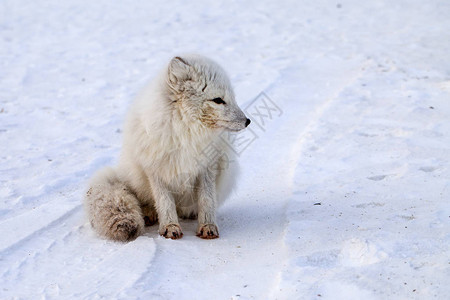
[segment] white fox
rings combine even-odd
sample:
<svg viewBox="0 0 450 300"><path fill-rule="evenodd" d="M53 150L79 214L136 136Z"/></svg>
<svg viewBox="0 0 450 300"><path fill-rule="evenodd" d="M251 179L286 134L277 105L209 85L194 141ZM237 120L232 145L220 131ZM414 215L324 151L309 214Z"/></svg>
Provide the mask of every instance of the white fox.
<svg viewBox="0 0 450 300"><path fill-rule="evenodd" d="M198 218L197 236L207 239L219 238L219 234L215 215L216 206L224 200L231 189L237 176L236 162L228 167L226 159L229 148L221 140L219 136L223 130L238 131L248 126L250 121L236 104L234 93L227 75L220 66L208 58L198 55L175 56L163 71L137 98L131 108L125 124L123 146L118 166L101 170L91 180L85 199L85 206L91 225L99 235L113 240L124 241L133 240L142 233L145 225L150 225L159 221L159 234L167 238L177 239L184 236L177 217L188 218ZM225 154L205 157L204 153L211 145Z"/></svg>

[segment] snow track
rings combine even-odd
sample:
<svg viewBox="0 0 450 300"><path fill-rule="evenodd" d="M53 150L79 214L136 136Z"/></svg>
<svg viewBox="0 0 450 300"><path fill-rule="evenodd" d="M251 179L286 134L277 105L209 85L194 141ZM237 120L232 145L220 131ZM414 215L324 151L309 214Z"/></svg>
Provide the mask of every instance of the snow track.
<svg viewBox="0 0 450 300"><path fill-rule="evenodd" d="M444 219L436 219L437 214L448 209L448 204L443 195L448 189L447 171L430 176L438 168L430 167L430 154L434 161L446 161L448 155L441 151L447 147L448 138L435 131L432 135L428 128L447 127L445 119L432 113L433 107L419 104L424 99L410 99L418 80L395 70L390 71L389 84L394 87L389 92L396 96L394 104L383 88L385 83L377 75L381 63L369 62L360 68L368 71L345 86L320 112L320 117L308 126L308 139L303 141L293 183L293 196L287 208L287 218L289 222L286 233L286 243L291 252L290 257L283 272L278 297L289 299L302 294L305 298L346 299L358 298L383 299L391 297L424 298L443 298L450 292L445 283L445 274L449 272L447 258L450 253L448 247L441 243L448 232ZM370 98L360 86L372 86ZM443 276L431 276L432 271L440 272ZM432 89L422 88L427 93L432 93ZM428 148L431 143L436 150Z"/></svg>
<svg viewBox="0 0 450 300"><path fill-rule="evenodd" d="M81 225L79 221L83 219L83 211L78 207L62 218L43 228L18 244L2 252L2 259L0 266L2 273L2 292L5 297L11 296L27 298L40 295L50 299L55 298L115 298L124 289L134 284L142 273L146 272L154 256L155 250L155 245L152 239L141 237L132 243L126 244L119 244L101 240L94 236L87 224ZM18 283L22 285L19 291Z"/></svg>

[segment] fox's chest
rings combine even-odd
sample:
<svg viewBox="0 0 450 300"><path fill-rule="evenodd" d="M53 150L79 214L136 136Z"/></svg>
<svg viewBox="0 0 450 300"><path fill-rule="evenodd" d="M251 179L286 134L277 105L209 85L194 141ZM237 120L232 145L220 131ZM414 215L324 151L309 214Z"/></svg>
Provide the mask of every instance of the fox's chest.
<svg viewBox="0 0 450 300"><path fill-rule="evenodd" d="M152 173L157 176L168 184L174 183L182 183L197 177L199 173L203 172L213 163L216 158L218 150L215 146L218 136L210 131L207 131L194 125L190 126L176 126L170 122L160 126L160 130L147 132L142 141L146 141L143 146L143 151L146 157L144 159L147 171Z"/></svg>
<svg viewBox="0 0 450 300"><path fill-rule="evenodd" d="M186 147L175 147L162 156L160 161L157 163L158 167L157 171L162 179L168 184L181 185L191 185L193 180L197 177L199 173L204 172L208 166L208 160L206 159L205 150L207 151L206 145L199 146L195 147L191 144Z"/></svg>

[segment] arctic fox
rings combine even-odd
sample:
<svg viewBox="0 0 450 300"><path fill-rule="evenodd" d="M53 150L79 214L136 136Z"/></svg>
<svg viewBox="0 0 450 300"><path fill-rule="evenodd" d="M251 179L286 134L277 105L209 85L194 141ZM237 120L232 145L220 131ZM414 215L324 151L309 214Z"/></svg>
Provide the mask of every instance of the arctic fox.
<svg viewBox="0 0 450 300"><path fill-rule="evenodd" d="M236 175L236 161L232 167L227 159L228 149L219 136L223 130L238 131L248 126L250 121L238 106L228 77L223 69L214 61L199 55L185 55L172 58L168 65L155 80L148 85L135 101L130 110L125 124L123 146L118 166L101 170L91 180L85 199L85 207L91 225L99 235L116 241L131 241L142 233L144 226L159 222L159 234L167 238L176 239L184 236L177 217L198 219L197 236L207 239L219 238L215 215L216 206L226 197L233 185ZM226 155L204 155L210 147Z"/></svg>

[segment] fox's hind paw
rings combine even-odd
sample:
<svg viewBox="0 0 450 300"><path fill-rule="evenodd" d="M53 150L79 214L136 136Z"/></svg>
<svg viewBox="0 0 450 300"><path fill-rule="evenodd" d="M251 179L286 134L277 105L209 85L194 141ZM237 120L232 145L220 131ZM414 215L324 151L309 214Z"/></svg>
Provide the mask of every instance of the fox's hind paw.
<svg viewBox="0 0 450 300"><path fill-rule="evenodd" d="M141 207L144 218L145 226L151 226L157 223L158 221L158 217L156 211L152 206L147 204L142 206Z"/></svg>

